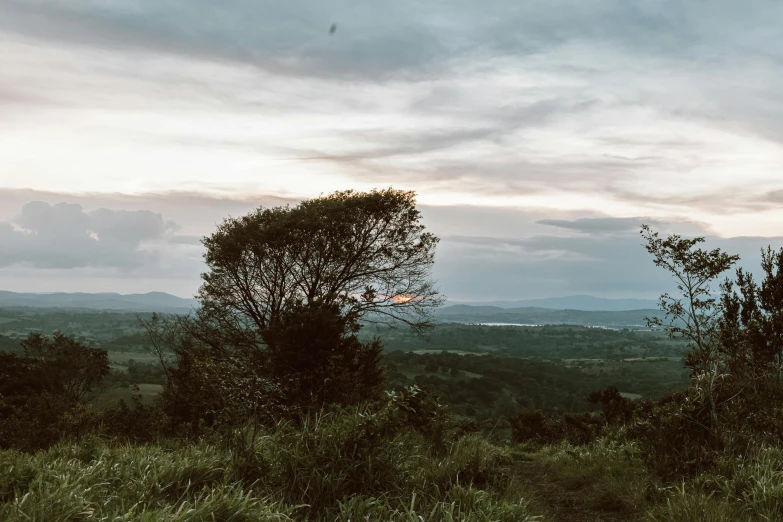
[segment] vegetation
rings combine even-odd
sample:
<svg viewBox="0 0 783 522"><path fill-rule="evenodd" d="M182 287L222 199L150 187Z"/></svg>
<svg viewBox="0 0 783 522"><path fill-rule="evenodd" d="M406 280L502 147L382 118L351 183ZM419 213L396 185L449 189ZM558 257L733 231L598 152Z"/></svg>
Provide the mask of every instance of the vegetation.
<svg viewBox="0 0 783 522"><path fill-rule="evenodd" d="M208 269L200 295L204 305L190 317L143 316L134 331L114 322L100 333L118 342L112 358L95 337L30 331L29 316L42 313L14 309L4 315L8 350L0 354L0 520L385 520L412 521L777 520L783 518L783 416L777 406L783 398L780 376L783 346L783 250L763 252L761 284L739 269L734 279L716 280L732 266L737 256L700 249L704 239L662 238L645 226L641 231L655 263L671 272L681 294L661 297L662 314L650 318L672 340L653 332L599 330L572 326L513 328L431 324L430 309L440 301L429 276L437 239L423 231L412 194L390 190L367 193L341 192L292 207L264 209L223 224L205 243ZM388 326L389 320L433 333L429 342ZM126 400L105 400L110 386L127 390ZM146 347L152 351L145 360L127 357ZM157 386L153 401L140 386Z"/></svg>
<svg viewBox="0 0 783 522"><path fill-rule="evenodd" d="M422 388L437 393L456 415L477 420L491 420L504 425L507 416L522 408L537 408L550 413L576 413L598 409L586 399L589 393L610 385L616 385L621 392L631 397L657 398L688 385L688 372L682 368L682 358L672 360L655 358L626 361L622 359L609 359L554 361L502 356L492 354L428 353L392 352L387 355L387 386L393 389L415 384Z"/></svg>

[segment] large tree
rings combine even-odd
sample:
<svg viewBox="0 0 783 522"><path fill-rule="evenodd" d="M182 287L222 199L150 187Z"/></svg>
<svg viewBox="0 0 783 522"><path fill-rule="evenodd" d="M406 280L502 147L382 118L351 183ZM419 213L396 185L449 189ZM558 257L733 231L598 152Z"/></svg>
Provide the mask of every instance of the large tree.
<svg viewBox="0 0 783 522"><path fill-rule="evenodd" d="M206 411L207 416L234 408L242 415L274 417L279 412L307 410L328 403L350 404L376 398L382 390L383 374L380 363L381 344L377 339L363 342L356 337L363 321L402 323L420 332L431 324L431 310L442 302L430 275L438 238L424 230L413 192L389 189L367 192L346 191L304 201L296 206L260 208L245 216L225 220L204 242L207 268L198 296L202 304L194 316L164 325L149 324L154 344L174 349L178 367L167 372L170 378L165 395L173 412L188 412L186 422L195 424Z"/></svg>
<svg viewBox="0 0 783 522"><path fill-rule="evenodd" d="M346 191L304 201L295 206L260 208L242 217L226 219L212 235L202 240L206 248L205 260L209 270L202 276L204 281L198 295L201 302L200 316L241 343L253 345L261 341L260 335L280 318L286 307L293 305L337 305L346 318L403 323L419 331L431 324L430 310L442 302L430 276L437 240L421 223L413 192L386 189L367 192Z"/></svg>

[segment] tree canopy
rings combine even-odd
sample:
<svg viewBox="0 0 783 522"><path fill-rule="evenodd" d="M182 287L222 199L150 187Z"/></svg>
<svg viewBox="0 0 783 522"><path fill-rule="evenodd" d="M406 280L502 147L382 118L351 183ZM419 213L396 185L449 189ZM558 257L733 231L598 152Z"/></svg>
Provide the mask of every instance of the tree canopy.
<svg viewBox="0 0 783 522"><path fill-rule="evenodd" d="M345 191L301 202L295 206L260 208L242 217L226 219L212 235L203 239L207 268L198 296L202 304L194 316L170 321L151 321L147 326L154 345L175 352L176 368L168 368L169 379L163 400L177 416L186 413L185 424L205 412L225 413L231 404L240 416L271 417L332 403L351 404L377 398L382 390L381 342L376 339L361 342L356 335L364 322L403 323L419 333L432 324L431 309L442 302L430 275L438 238L424 230L413 192L389 189L366 192Z"/></svg>
<svg viewBox="0 0 783 522"><path fill-rule="evenodd" d="M295 304L336 304L345 316L353 321L359 318L382 322L402 322L417 330L425 329L431 322L430 310L442 302L430 276L438 238L427 232L421 223L413 192L386 189L367 192L344 191L304 201L295 206L260 208L242 217L226 219L212 235L202 240L206 248L205 260L208 268L198 295L202 305L199 315L224 332L233 332L235 338L255 345L260 334L278 320L286 307Z"/></svg>

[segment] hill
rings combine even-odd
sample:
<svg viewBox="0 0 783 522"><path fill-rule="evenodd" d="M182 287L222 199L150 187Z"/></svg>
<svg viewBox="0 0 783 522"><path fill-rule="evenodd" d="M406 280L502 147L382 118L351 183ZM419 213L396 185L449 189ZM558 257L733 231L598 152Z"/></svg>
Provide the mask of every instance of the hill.
<svg viewBox="0 0 783 522"><path fill-rule="evenodd" d="M510 301L470 302L464 302L450 301L449 304L460 304L476 306L489 306L501 308L524 308L531 307L561 310L602 311L627 311L657 308L657 301L648 299L616 299L600 298L588 295L575 295L573 296L557 297L538 299Z"/></svg>
<svg viewBox="0 0 783 522"><path fill-rule="evenodd" d="M99 310L111 310L161 312L186 312L199 304L195 299L186 299L162 292L152 292L143 294L91 293L49 293L43 294L0 291L0 307L67 308L73 308Z"/></svg>
<svg viewBox="0 0 783 522"><path fill-rule="evenodd" d="M596 326L612 328L645 328L645 317L661 316L661 311L653 309L644 309L621 311L602 311L564 310L536 307L510 308L503 308L496 306L451 305L440 309L435 312L437 320L449 322L534 325L553 324L565 324L587 326Z"/></svg>

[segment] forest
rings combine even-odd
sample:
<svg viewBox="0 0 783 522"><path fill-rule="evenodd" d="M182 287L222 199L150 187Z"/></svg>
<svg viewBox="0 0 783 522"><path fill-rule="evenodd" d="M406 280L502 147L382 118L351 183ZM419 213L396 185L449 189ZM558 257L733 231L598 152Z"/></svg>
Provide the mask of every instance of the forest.
<svg viewBox="0 0 783 522"><path fill-rule="evenodd" d="M639 232L652 263L671 274L678 293L662 295L658 313L648 315L645 328L596 328L555 322L538 326L492 326L462 323L435 313L444 302L431 275L438 238L425 230L413 193L388 189L368 192L341 191L292 206L263 208L223 222L204 242L206 271L197 297L201 306L187 315L18 308L0 308L0 519L9 521L110 520L171 520L620 521L780 520L783 516L783 423L780 376L783 353L783 249L763 251L760 281L736 266L737 255L703 248L704 238L663 237L645 225Z"/></svg>

